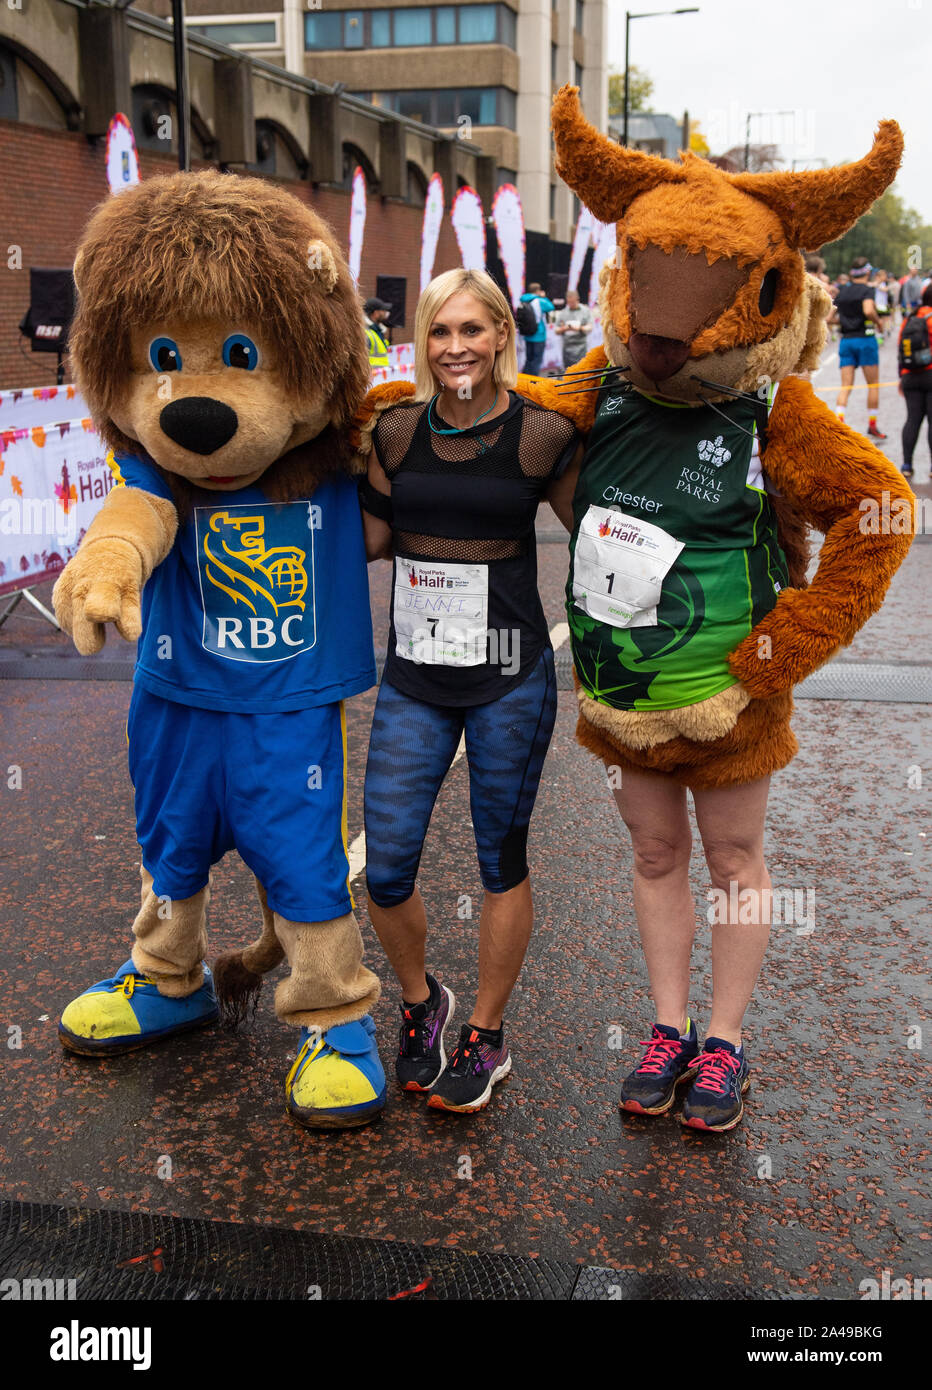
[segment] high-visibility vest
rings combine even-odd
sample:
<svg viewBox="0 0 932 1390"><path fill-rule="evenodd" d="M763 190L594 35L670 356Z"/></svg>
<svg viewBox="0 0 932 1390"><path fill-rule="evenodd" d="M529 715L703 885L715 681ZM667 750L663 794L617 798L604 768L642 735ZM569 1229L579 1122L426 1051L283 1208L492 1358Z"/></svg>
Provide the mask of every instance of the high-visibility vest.
<svg viewBox="0 0 932 1390"><path fill-rule="evenodd" d="M383 338L374 327L366 327L366 334L369 356L370 369L388 367L389 363L388 348Z"/></svg>

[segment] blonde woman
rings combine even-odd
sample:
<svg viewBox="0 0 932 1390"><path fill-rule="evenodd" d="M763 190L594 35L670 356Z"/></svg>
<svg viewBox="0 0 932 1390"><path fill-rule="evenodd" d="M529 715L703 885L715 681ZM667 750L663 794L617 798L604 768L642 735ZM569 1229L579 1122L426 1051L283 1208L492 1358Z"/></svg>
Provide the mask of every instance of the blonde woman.
<svg viewBox="0 0 932 1390"><path fill-rule="evenodd" d="M526 851L528 827L556 714L553 653L537 588L535 514L543 497L566 517L578 467L578 436L571 422L516 395L515 326L508 302L488 274L458 268L434 278L419 300L415 320L416 395L380 414L363 500L369 555L395 556L389 649L372 726L365 785L365 819L370 917L400 984L402 1021L396 1073L404 1089L430 1092L429 1105L456 1112L481 1110L513 1064L503 1030L504 1011L522 966L534 919ZM456 1007L453 992L425 970L427 920L416 880L422 846L440 787L463 735L465 739L471 810L484 895L479 926L479 982L476 1000L449 1059L443 1037Z"/></svg>

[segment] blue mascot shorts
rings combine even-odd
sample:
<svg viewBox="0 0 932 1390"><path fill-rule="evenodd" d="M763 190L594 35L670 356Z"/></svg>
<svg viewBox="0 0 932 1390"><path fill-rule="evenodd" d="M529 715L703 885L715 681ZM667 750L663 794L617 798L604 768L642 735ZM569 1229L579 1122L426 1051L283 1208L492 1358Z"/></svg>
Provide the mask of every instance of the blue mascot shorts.
<svg viewBox="0 0 932 1390"><path fill-rule="evenodd" d="M210 867L234 848L267 890L269 908L293 922L327 921L345 914L354 906L349 889L345 826L346 742L343 702L286 713L240 714L191 707L157 697L136 684L127 721L130 775L134 786L138 838L144 866L152 876L154 893L173 899L189 898L207 885Z"/></svg>

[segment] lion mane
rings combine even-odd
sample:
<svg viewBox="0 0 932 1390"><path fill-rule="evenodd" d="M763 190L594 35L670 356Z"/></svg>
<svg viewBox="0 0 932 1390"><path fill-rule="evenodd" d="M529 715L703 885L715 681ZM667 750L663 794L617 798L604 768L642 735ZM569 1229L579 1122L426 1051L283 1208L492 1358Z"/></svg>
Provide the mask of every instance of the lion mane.
<svg viewBox="0 0 932 1390"><path fill-rule="evenodd" d="M259 484L273 502L308 495L326 475L360 471L353 422L367 391L369 370L364 325L359 298L340 249L328 225L296 197L266 180L210 171L154 177L98 206L88 223L74 267L79 299L69 341L75 377L101 438L117 452L137 453L140 444L120 431L111 417L129 376L131 327L170 318L230 318L258 323L275 346L283 390L295 399L322 390L333 408L333 425L268 468ZM161 468L181 511L190 506L191 483ZM321 242L330 254L324 274L316 273L309 247Z"/></svg>

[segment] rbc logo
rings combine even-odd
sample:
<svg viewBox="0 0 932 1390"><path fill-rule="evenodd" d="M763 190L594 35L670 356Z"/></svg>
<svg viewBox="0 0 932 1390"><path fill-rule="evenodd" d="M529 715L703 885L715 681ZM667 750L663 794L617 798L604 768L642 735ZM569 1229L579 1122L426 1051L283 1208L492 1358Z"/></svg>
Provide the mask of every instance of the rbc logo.
<svg viewBox="0 0 932 1390"><path fill-rule="evenodd" d="M284 661L316 645L316 621L314 583L314 525L306 504L298 502L281 505L233 506L214 511L208 508L196 508L197 557L204 621L202 646L211 653L234 660L255 663Z"/></svg>

